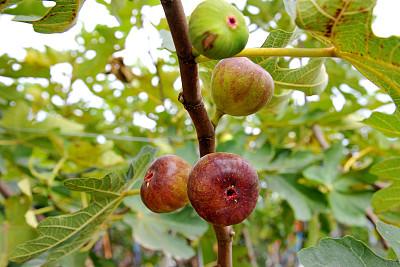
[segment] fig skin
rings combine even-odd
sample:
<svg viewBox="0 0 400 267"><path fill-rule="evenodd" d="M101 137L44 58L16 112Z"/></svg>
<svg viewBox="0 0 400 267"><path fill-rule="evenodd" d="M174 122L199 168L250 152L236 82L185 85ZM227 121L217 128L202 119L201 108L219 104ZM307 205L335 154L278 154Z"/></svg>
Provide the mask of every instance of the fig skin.
<svg viewBox="0 0 400 267"><path fill-rule="evenodd" d="M234 116L246 116L257 112L271 100L274 92L274 81L270 74L260 66L254 63L246 57L238 57L236 58L230 58L221 60L215 67L213 71L211 80L212 96L217 109L217 112L221 114L228 114Z"/></svg>
<svg viewBox="0 0 400 267"><path fill-rule="evenodd" d="M191 169L191 165L181 158L175 155L165 155L155 160L146 172L143 183L140 190L140 194L142 201L149 210L158 213L162 213L171 212L183 207L188 203L187 186L188 177Z"/></svg>
<svg viewBox="0 0 400 267"><path fill-rule="evenodd" d="M258 176L256 172L249 163L236 154L218 152L209 154L201 158L195 165L190 173L188 183L188 193L189 199L193 207L201 217L212 224L226 226L240 223L249 216L255 207L259 192Z"/></svg>
<svg viewBox="0 0 400 267"><path fill-rule="evenodd" d="M235 7L224 0L206 0L198 5L192 13L189 22L189 38L197 52L211 59L220 59L230 57L242 51L246 45L249 37L249 33L245 21L243 14Z"/></svg>

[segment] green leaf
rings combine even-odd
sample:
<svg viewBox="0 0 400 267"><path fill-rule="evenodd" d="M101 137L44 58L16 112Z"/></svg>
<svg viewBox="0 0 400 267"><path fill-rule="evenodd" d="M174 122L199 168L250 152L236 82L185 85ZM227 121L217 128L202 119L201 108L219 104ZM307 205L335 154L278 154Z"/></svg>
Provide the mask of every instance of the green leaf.
<svg viewBox="0 0 400 267"><path fill-rule="evenodd" d="M103 196L119 197L122 189L125 184L125 180L122 174L115 173L110 173L101 179L93 178L89 178L69 179L64 182L64 185L68 188L75 191L87 192L92 193L96 195Z"/></svg>
<svg viewBox="0 0 400 267"><path fill-rule="evenodd" d="M268 185L273 191L278 193L286 200L292 208L295 214L296 220L309 221L316 210L322 210L326 207L326 202L324 206L324 197L322 194L315 190L310 189L298 183L293 177L287 176L267 176Z"/></svg>
<svg viewBox="0 0 400 267"><path fill-rule="evenodd" d="M155 155L158 150L156 148L149 146L144 146L131 163L127 173L126 178L129 182L129 188L136 179L144 177L144 175L147 169L147 167L153 160Z"/></svg>
<svg viewBox="0 0 400 267"><path fill-rule="evenodd" d="M348 236L339 239L327 238L322 239L317 246L309 248L303 249L298 253L299 260L304 267L348 267L398 267L400 266L398 262L385 259L378 256L368 248L365 244L350 236Z"/></svg>
<svg viewBox="0 0 400 267"><path fill-rule="evenodd" d="M21 62L15 59L10 57L6 54L0 56L0 75L12 78L29 77L50 78L50 70L48 62L43 62L36 56L40 55L37 50L30 49L26 49L27 54L23 62ZM19 66L16 71L15 66Z"/></svg>
<svg viewBox="0 0 400 267"><path fill-rule="evenodd" d="M379 87L383 87L391 97L396 105L400 105L400 49L398 45L400 41L399 37L382 38L376 37L371 30L372 12L377 0L355 0L351 1L333 0L317 0L313 1L305 0L297 0L297 12L296 23L299 27L308 31L322 40L332 45L336 48L336 54L349 62L355 67L367 78L373 82Z"/></svg>
<svg viewBox="0 0 400 267"><path fill-rule="evenodd" d="M400 157L392 157L394 158L387 159L380 162L374 165L370 170L371 173L384 178L389 179L400 180Z"/></svg>
<svg viewBox="0 0 400 267"><path fill-rule="evenodd" d="M34 124L34 128L45 130L58 129L61 133L66 134L70 133L74 134L75 133L79 133L84 131L84 127L83 125L73 121L60 116L49 115L44 121Z"/></svg>
<svg viewBox="0 0 400 267"><path fill-rule="evenodd" d="M337 143L325 151L323 165L321 166L311 166L304 170L303 174L306 178L317 182L325 185L329 188L332 188L334 182L338 177L340 173L339 164L344 155L343 152L343 148L341 144Z"/></svg>
<svg viewBox="0 0 400 267"><path fill-rule="evenodd" d="M388 243L394 251L396 254L398 259L400 260L400 228L389 224L387 224L381 221L378 221L376 227L378 231L382 236Z"/></svg>
<svg viewBox="0 0 400 267"><path fill-rule="evenodd" d="M33 239L38 235L35 229L26 222L25 216L31 206L31 202L28 196L14 196L5 200L6 215L6 219L2 226L4 232L6 233L4 241L6 245L6 249L4 251L6 255L10 253L16 246L26 241Z"/></svg>
<svg viewBox="0 0 400 267"><path fill-rule="evenodd" d="M33 258L49 250L48 262L52 262L63 256L68 255L77 250L90 239L93 234L98 231L99 227L122 201L122 198L104 198L98 199L95 195L92 201L88 207L71 214L52 217L47 218L39 223L37 230L40 233L38 238L28 241L18 246L11 255L10 260L17 262L23 262Z"/></svg>
<svg viewBox="0 0 400 267"><path fill-rule="evenodd" d="M124 197L120 192L125 188L127 177L133 180L143 173L145 168L153 158L156 150L146 145L137 155L133 161L126 177L123 175L115 172L107 175L102 179L86 178L88 179L71 179L66 181L66 186L73 190L93 193L93 199L89 206L81 210L71 214L47 218L39 223L38 227L39 237L26 242L15 249L10 260L18 262L23 262L35 257L49 250L46 264L54 262L65 256L73 253L78 250L85 244L92 239L94 234L99 230L99 226L103 224L111 213L115 210L122 201Z"/></svg>
<svg viewBox="0 0 400 267"><path fill-rule="evenodd" d="M270 73L274 80L276 88L279 92L288 89L303 91L307 95L319 94L324 90L328 82L328 76L324 64L325 59L311 59L307 65L295 69L281 68L278 64L278 58L262 58L258 57L254 61L266 69ZM284 47L288 45L294 33L281 30L276 30L271 32L262 47Z"/></svg>
<svg viewBox="0 0 400 267"><path fill-rule="evenodd" d="M192 240L199 238L200 236L204 234L208 227L207 223L200 219L191 207L187 207L176 213L164 214L156 214L149 211L138 198L131 197L126 199L124 203L136 211L136 214L127 214L124 219L125 222L132 226L135 241L139 243L146 248L154 250L160 250L171 255L176 258L183 259L188 259L194 255L193 249L188 245L186 240L182 236Z"/></svg>
<svg viewBox="0 0 400 267"><path fill-rule="evenodd" d="M395 182L395 183L386 188L384 188L376 192L373 196L372 201L372 205L376 213L380 213L391 210L393 208L400 206L400 182Z"/></svg>
<svg viewBox="0 0 400 267"><path fill-rule="evenodd" d="M263 168L266 170L281 173L295 173L305 168L320 158L309 151L294 151L283 149L274 154L277 154L275 158Z"/></svg>
<svg viewBox="0 0 400 267"><path fill-rule="evenodd" d="M108 167L116 165L121 163L124 161L122 157L114 152L113 147L114 145L112 141L108 141L103 144L95 143L94 144L83 140L78 140L71 144L68 150L68 154L69 158L80 165L88 167L98 166L99 167Z"/></svg>
<svg viewBox="0 0 400 267"><path fill-rule="evenodd" d="M395 112L395 113L391 115L383 113L378 112L374 112L371 116L362 122L380 131L386 135L390 137L400 137L400 112Z"/></svg>
<svg viewBox="0 0 400 267"><path fill-rule="evenodd" d="M329 202L332 209L333 214L338 221L344 224L349 225L365 226L367 223L365 215L365 211L370 204L371 196L372 194L368 192L347 194L341 193L336 191L332 191L329 195Z"/></svg>
<svg viewBox="0 0 400 267"><path fill-rule="evenodd" d="M0 12L1 14L3 10L8 7L21 1L22 0L1 0L0 3Z"/></svg>
<svg viewBox="0 0 400 267"><path fill-rule="evenodd" d="M61 33L66 31L75 25L77 20L77 16L80 9L84 2L84 0L57 0L55 6L49 9L49 10L43 17L38 19L36 16L19 16L15 17L15 21L24 22L32 24L35 31L41 33Z"/></svg>
<svg viewBox="0 0 400 267"><path fill-rule="evenodd" d="M17 102L15 106L10 108L3 113L3 116L0 121L0 126L4 127L9 128L18 132L18 130L23 128L31 124L28 120L28 116L30 111L30 107L25 102L19 101L21 102Z"/></svg>
<svg viewBox="0 0 400 267"><path fill-rule="evenodd" d="M12 8L4 10L4 14L17 15L40 16L43 16L46 12L49 9L43 6L43 1L31 0L24 0L20 2L17 0L13 2L18 2L16 6Z"/></svg>

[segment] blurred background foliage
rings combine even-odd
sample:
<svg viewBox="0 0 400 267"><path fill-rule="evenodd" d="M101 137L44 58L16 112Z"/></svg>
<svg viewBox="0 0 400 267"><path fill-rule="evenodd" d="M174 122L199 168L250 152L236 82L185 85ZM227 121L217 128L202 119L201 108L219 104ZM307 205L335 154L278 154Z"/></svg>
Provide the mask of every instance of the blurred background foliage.
<svg viewBox="0 0 400 267"><path fill-rule="evenodd" d="M74 211L87 205L87 196L83 193L71 192L62 185L66 178L84 177L100 178L113 169L126 169L130 161L145 144L159 148L159 155L171 153L181 156L193 164L198 157L196 135L190 120L178 99L180 84L176 55L161 48L166 56L153 58L153 66L148 67L139 60L130 66L117 53L125 48L125 40L131 30L143 28L142 8L159 5L159 1L126 0L96 0L118 19L119 26L112 27L101 25L89 32L83 28L77 39L79 50L57 51L49 47L42 51L29 48L23 61L4 54L0 56L0 171L1 194L0 201L0 266L19 266L8 262L8 254L18 244L36 236L35 225L45 217ZM376 217L371 208L371 195L386 184L370 171L371 166L385 158L399 155L400 147L398 140L361 123L372 111L384 106L390 110L391 100L378 88L374 88L350 65L340 60L326 59L325 66L330 79L324 91L318 95L306 95L302 92L293 90L278 91L272 105L253 115L243 118L223 117L217 131L217 150L238 153L250 161L259 172L262 189L257 207L249 219L235 227L234 252L234 266L297 266L296 252L301 248L315 245L321 237L351 235L371 246L382 255L394 257L375 230ZM157 215L146 210L138 197L129 197L94 239L90 249L65 257L58 265L65 266L211 266L216 257L216 241L211 228L188 207L176 213ZM259 28L269 31L276 29L291 31L295 28L281 0L268 1L248 0L243 9L253 31ZM200 64L203 98L211 115L214 109L208 86L213 62ZM32 15L43 14L46 9L36 1L25 0L4 13L19 15L29 11ZM322 47L320 43L304 32L300 32L291 44L298 47ZM400 226L399 209L395 206L378 214L381 219ZM164 18L158 23L151 26L160 33L167 44L168 28ZM306 64L305 60L283 58L279 62L280 67L290 67L296 61L300 66ZM73 88L74 84L88 89L91 94L87 99L72 97L80 92ZM40 259L22 265L35 266ZM56 68L60 77L55 78ZM141 51L153 55L153 51Z"/></svg>

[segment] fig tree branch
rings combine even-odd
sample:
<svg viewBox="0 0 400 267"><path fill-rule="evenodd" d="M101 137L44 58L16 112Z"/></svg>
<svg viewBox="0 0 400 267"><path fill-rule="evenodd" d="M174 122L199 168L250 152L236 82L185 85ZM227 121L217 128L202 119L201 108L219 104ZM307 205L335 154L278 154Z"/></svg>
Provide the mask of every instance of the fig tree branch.
<svg viewBox="0 0 400 267"><path fill-rule="evenodd" d="M161 0L161 1L172 36L177 53L180 70L183 91L180 95L179 99L189 114L195 127L199 144L200 156L203 156L209 153L215 152L215 133L213 125L210 120L202 100L200 87L199 83L198 68L195 58L192 52L192 45L189 39L187 20L180 0ZM213 226L215 231L218 243L218 266L223 267L232 267L232 242L233 232L231 227Z"/></svg>
<svg viewBox="0 0 400 267"><path fill-rule="evenodd" d="M283 57L281 56L296 57L337 57L335 47L329 47L327 48L249 48L245 49L236 55L234 57L269 57L278 56ZM197 63L213 60L201 55L195 58Z"/></svg>

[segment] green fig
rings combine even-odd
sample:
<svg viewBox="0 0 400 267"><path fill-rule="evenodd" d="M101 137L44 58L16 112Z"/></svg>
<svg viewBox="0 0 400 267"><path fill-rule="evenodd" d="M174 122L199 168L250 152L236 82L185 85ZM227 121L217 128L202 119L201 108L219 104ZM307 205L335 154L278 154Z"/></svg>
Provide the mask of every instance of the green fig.
<svg viewBox="0 0 400 267"><path fill-rule="evenodd" d="M234 116L244 116L252 114L259 110L271 100L274 90L274 83L270 74L260 66L254 63L246 57L238 57L236 58L230 58L222 60L216 65L213 71L211 81L212 97L216 106L217 111L216 113L221 115L226 114Z"/></svg>
<svg viewBox="0 0 400 267"><path fill-rule="evenodd" d="M243 14L236 8L224 0L206 0L198 5L192 13L189 22L189 36L192 43L197 52L211 59L219 59L231 57L243 50L247 43L249 35Z"/></svg>

